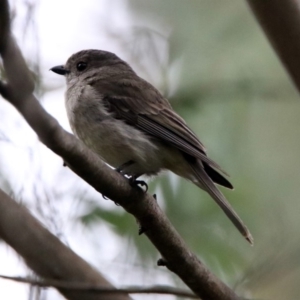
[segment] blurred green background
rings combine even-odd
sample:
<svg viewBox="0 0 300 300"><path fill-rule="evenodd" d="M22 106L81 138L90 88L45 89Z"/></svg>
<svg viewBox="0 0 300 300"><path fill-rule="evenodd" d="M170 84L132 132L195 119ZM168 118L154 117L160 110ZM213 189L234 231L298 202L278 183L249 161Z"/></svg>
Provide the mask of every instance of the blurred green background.
<svg viewBox="0 0 300 300"><path fill-rule="evenodd" d="M234 192L222 190L251 231L254 238L254 247L250 246L240 235L223 213L208 196L190 183L169 174L163 175L151 181L150 191L158 194L158 201L191 250L196 253L215 274L248 299L298 299L300 292L299 252L300 248L300 200L300 169L299 155L300 151L299 118L300 105L299 96L275 54L250 11L245 1L235 0L220 1L216 0L190 1L168 0L132 0L128 1L112 1L108 14L115 15L118 10L126 12L127 22L122 30L115 30L108 15L105 22L94 15L94 26L101 26L120 49L117 54L128 61L138 73L159 88L170 101L173 107L197 134L208 150L208 155L216 161L231 175L230 179L235 187ZM125 247L124 263L142 265L144 269L153 268L152 275L156 276L155 262L159 257L158 253L145 237L137 235L137 223L119 207L103 207L103 200L97 195L88 198L80 193L80 202L84 208L74 222L80 222L88 229L99 223L104 224L120 238L121 252ZM178 279L171 277L175 285L182 286ZM171 276L166 271L163 276Z"/></svg>

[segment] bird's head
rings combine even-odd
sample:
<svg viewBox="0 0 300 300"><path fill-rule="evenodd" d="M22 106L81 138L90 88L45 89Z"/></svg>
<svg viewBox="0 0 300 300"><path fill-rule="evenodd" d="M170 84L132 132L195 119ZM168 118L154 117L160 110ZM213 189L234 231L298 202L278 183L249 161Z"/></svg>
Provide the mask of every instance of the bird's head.
<svg viewBox="0 0 300 300"><path fill-rule="evenodd" d="M93 77L95 75L103 73L113 73L117 71L132 71L129 65L113 53L107 51L99 50L83 50L72 55L67 61L65 65L59 65L52 68L50 70L60 75L64 75L69 83L70 82L79 78Z"/></svg>

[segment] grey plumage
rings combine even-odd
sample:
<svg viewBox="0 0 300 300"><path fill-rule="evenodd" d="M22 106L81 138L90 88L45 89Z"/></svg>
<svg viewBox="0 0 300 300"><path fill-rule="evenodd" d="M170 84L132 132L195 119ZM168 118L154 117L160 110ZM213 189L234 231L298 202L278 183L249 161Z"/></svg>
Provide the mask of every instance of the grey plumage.
<svg viewBox="0 0 300 300"><path fill-rule="evenodd" d="M163 170L169 170L189 180L207 192L212 197L247 240L252 243L253 239L249 231L242 221L216 186L215 183L233 189L232 185L222 174L226 175L219 165L207 157L205 149L203 145L181 117L175 113L170 104L152 85L138 76L128 64L112 53L99 50L84 50L71 56L65 65L52 68L54 72L66 76L67 84L67 89L65 97L67 112L71 127L75 135L110 165L116 168L123 165L123 174L137 177L143 175L154 175Z"/></svg>

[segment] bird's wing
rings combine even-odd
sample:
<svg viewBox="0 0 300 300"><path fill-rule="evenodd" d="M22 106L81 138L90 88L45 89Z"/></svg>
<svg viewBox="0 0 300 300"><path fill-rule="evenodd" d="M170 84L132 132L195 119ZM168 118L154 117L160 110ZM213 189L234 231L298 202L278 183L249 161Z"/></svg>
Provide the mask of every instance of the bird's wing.
<svg viewBox="0 0 300 300"><path fill-rule="evenodd" d="M104 104L109 111L113 113L116 118L124 120L127 123L154 137L171 144L178 149L191 156L199 159L211 167L227 175L225 171L223 171L219 165L207 157L205 152L205 148L193 132L188 127L183 119L174 112L168 102L160 96L159 101L143 101L130 97L106 95L103 100ZM165 103L161 103L161 101L166 101Z"/></svg>

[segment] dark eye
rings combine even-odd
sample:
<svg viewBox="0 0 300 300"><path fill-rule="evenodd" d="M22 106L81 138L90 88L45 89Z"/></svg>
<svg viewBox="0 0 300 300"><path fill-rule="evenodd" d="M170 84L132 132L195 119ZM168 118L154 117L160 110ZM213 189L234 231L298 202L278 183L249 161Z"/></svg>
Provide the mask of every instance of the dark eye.
<svg viewBox="0 0 300 300"><path fill-rule="evenodd" d="M78 72L79 71L82 71L86 69L87 65L87 63L83 62L79 62L76 67L77 67Z"/></svg>

